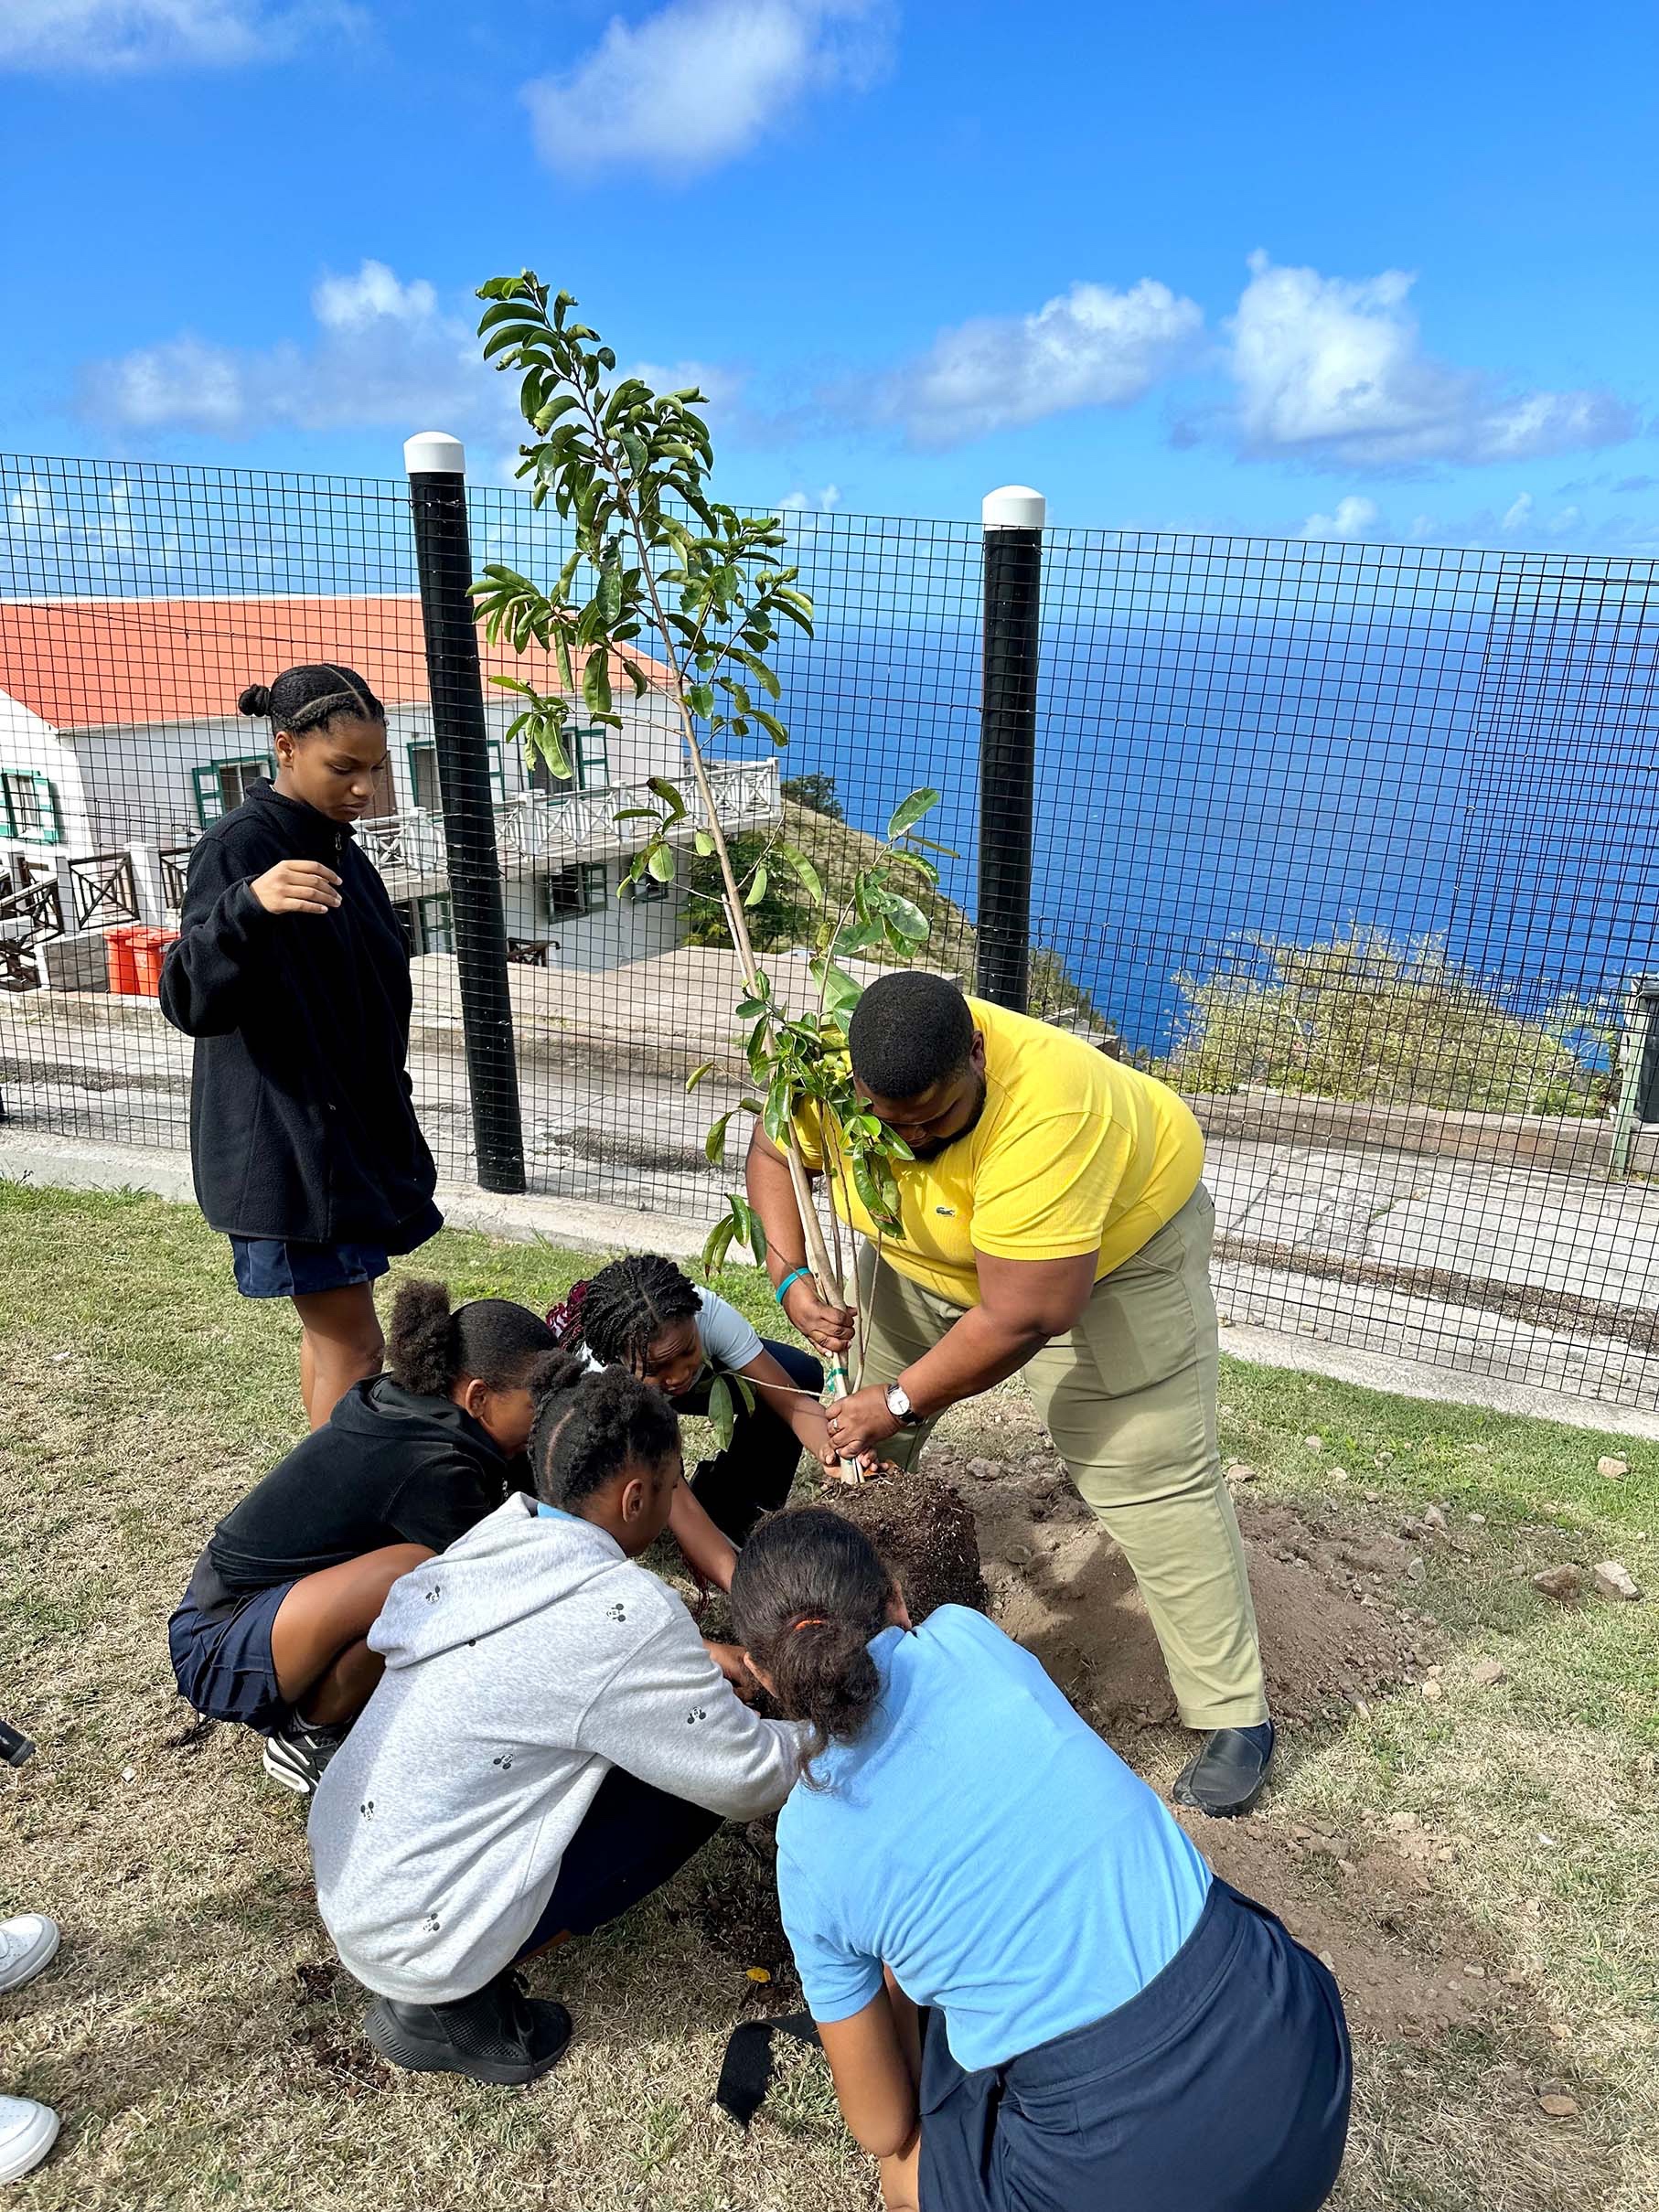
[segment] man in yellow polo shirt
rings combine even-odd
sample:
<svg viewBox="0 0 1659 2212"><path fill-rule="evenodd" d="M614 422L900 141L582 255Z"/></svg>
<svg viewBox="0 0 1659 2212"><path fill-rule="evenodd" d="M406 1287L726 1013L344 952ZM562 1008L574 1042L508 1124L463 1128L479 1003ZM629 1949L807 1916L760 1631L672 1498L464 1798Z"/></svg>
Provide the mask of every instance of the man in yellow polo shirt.
<svg viewBox="0 0 1659 2212"><path fill-rule="evenodd" d="M864 991L848 1030L853 1077L873 1112L910 1147L915 1161L898 1163L904 1236L877 1239L872 1219L812 1123L797 1127L805 1160L815 1177L828 1170L836 1209L864 1239L859 1277L868 1321L861 1387L830 1414L830 1438L849 1457L872 1452L906 1465L943 1411L1022 1370L1077 1489L1128 1556L1158 1635L1183 1721L1206 1736L1175 1787L1176 1801L1217 1815L1246 1812L1260 1792L1273 1747L1246 1563L1217 1448L1217 1322L1208 1271L1215 1208L1202 1183L1203 1136L1173 1091L1065 1033L962 993L943 978L908 971L880 978ZM855 1317L819 1300L809 1277L787 1159L756 1123L747 1170L748 1196L766 1231L770 1271L788 1317L822 1351L845 1354Z"/></svg>

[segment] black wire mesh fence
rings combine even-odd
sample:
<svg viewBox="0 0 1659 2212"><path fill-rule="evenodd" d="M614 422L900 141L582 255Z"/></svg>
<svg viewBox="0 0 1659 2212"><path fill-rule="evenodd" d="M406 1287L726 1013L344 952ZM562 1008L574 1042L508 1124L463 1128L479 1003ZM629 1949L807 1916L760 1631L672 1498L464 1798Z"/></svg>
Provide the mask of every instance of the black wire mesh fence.
<svg viewBox="0 0 1659 2212"><path fill-rule="evenodd" d="M1027 980L1030 1010L1175 1082L1200 1112L1219 1213L1218 1287L1229 1320L1628 1403L1658 1404L1659 1004L1659 587L1650 561L1048 529L1042 533ZM154 985L194 839L269 769L269 729L235 713L241 688L309 658L355 666L388 705L391 753L357 834L384 876L414 955L416 1101L446 1179L477 1179L480 1139L512 1105L528 1189L641 1211L712 1218L737 1165L704 1158L703 1129L741 1092L731 1012L737 979L708 867L687 849L674 883L622 886L651 775L686 778L665 685L624 708L623 729L578 731L570 783L530 773L505 734L516 702L486 680L479 772L463 779L423 615L408 484L18 458L0 465L0 1085L12 1132L159 1148L186 1142L189 1047L159 1019ZM926 959L964 979L1011 972L1002 915L992 958L978 935L983 868L1018 883L1022 779L1003 732L981 759L985 541L979 528L826 513L786 517L818 634L779 641L788 750L725 743L712 772L715 807L743 851L790 836L832 884L849 876L898 797L925 784L944 794L928 828L947 847ZM478 1059L476 991L457 963L457 892L488 827L511 1052ZM567 550L557 518L512 490L469 489L470 557L551 577ZM776 873L752 921L779 986L805 978L806 914ZM483 675L525 672L486 645ZM708 1058L716 1074L691 1098L684 1078Z"/></svg>

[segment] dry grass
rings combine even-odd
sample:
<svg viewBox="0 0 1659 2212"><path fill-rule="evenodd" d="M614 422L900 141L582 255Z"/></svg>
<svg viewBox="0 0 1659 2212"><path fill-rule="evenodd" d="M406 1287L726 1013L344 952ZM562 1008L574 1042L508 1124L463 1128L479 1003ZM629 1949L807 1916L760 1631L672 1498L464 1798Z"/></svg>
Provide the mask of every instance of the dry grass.
<svg viewBox="0 0 1659 2212"><path fill-rule="evenodd" d="M820 2061L791 2056L762 2121L745 2140L707 2110L726 2031L759 2000L741 1959L703 1937L691 1912L694 1876L625 1923L537 1971L573 2006L580 2034L568 2062L530 2093L392 2077L358 2038L361 1997L334 1968L310 1899L299 1805L262 1780L251 1742L223 1728L188 1744L165 1657L165 1620L207 1528L295 1430L291 1322L234 1297L221 1247L186 1208L0 1186L0 1368L7 1416L0 1467L8 1587L0 1642L5 1712L41 1744L33 1765L4 1784L4 1909L47 1908L66 1929L61 1960L33 1987L0 2003L0 2084L57 2103L66 2120L61 2149L11 2200L31 2207L377 2207L377 2212L475 2212L546 2205L566 2212L827 2212L874 2204L868 2171L840 2129ZM1284 1498L1318 1493L1333 1458L1354 1472L1343 1509L1392 1519L1431 1498L1488 1518L1467 1549L1437 1551L1416 1602L1442 1623L1446 1694L1436 1706L1406 1691L1342 1728L1301 1731L1263 1816L1266 1839L1301 1821L1369 1833L1406 1808L1456 1841L1412 1940L1522 1975L1505 2026L1363 2042L1353 2152L1338 2204L1421 2212L1650 2212L1659 2195L1656 1606L1546 1611L1515 1572L1551 1555L1623 1556L1643 1583L1659 1582L1659 1449L1628 1448L1635 1471L1621 1485L1593 1475L1601 1438L1228 1365L1229 1443ZM463 1289L538 1298L571 1279L573 1256L450 1235L422 1259ZM1022 1449L1029 1411L1007 1393L984 1437L1004 1456ZM1180 1746L1153 1730L1129 1747L1144 1769L1166 1780ZM1535 2093L1547 2080L1579 2100L1576 2119L1545 2120ZM1468 1668L1482 1653L1504 1659L1511 1682L1477 1691ZM721 1842L734 1886L762 1878L737 1842Z"/></svg>

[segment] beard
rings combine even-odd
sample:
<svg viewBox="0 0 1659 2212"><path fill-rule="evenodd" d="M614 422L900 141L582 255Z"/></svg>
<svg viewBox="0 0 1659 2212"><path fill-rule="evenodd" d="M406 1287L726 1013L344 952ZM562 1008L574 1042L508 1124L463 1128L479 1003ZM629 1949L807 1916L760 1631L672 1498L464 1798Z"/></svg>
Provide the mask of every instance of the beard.
<svg viewBox="0 0 1659 2212"><path fill-rule="evenodd" d="M911 1148L914 1158L918 1161L932 1161L955 1144L972 1133L981 1118L987 1103L988 1085L986 1077L982 1074L978 1079L976 1093L970 1113L961 1127L950 1136L930 1139Z"/></svg>

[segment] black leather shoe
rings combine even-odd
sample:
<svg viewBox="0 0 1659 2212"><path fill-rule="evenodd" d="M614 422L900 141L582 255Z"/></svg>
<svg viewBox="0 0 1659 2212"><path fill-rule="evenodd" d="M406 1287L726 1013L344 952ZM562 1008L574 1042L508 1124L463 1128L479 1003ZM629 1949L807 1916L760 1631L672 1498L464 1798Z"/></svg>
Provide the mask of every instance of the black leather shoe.
<svg viewBox="0 0 1659 2212"><path fill-rule="evenodd" d="M1196 1809L1210 1817L1237 1817L1249 1811L1261 1794L1273 1754L1276 1736L1271 1721L1247 1729L1225 1728L1213 1731L1177 1780L1171 1794L1175 1804Z"/></svg>
<svg viewBox="0 0 1659 2212"><path fill-rule="evenodd" d="M367 2039L388 2061L408 2070L454 2072L490 2085L524 2085L548 2072L567 2048L573 2028L566 2008L552 2001L529 1999L519 1978L508 1970L471 1997L442 2004L416 2005L380 1998L364 2021Z"/></svg>

